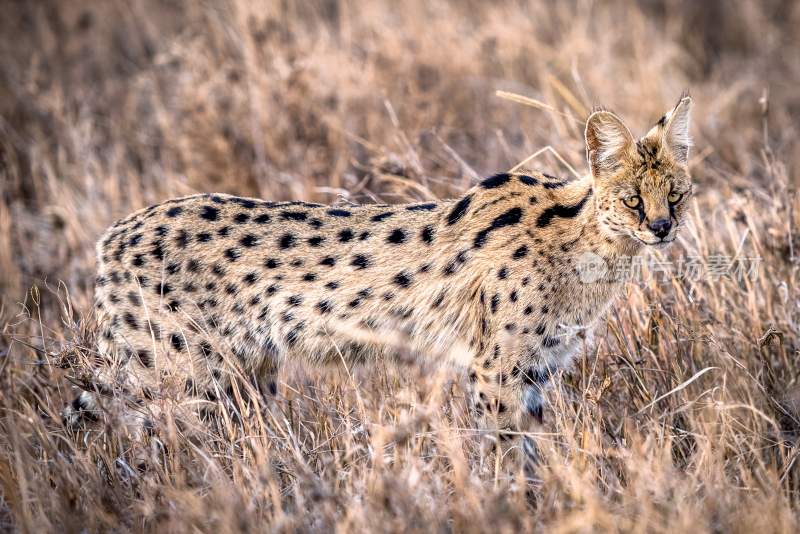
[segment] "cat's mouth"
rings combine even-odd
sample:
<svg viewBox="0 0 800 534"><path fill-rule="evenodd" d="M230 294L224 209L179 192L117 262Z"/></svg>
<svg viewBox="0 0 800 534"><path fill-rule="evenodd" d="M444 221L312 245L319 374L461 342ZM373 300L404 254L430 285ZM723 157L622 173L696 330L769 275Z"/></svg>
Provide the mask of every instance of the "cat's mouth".
<svg viewBox="0 0 800 534"><path fill-rule="evenodd" d="M651 241L647 241L635 235L633 235L634 238L643 244L659 249L664 248L670 244L675 240L675 236Z"/></svg>

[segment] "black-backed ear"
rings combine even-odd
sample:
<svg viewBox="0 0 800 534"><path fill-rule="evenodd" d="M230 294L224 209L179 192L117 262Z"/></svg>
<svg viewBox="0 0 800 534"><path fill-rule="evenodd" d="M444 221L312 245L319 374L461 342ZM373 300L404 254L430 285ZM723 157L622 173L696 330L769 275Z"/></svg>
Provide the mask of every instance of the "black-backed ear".
<svg viewBox="0 0 800 534"><path fill-rule="evenodd" d="M691 147L691 139L689 131L692 100L688 95L684 95L675 107L662 119L665 121L661 140L661 149L667 151L677 163L684 165L688 163L689 148Z"/></svg>
<svg viewBox="0 0 800 534"><path fill-rule="evenodd" d="M635 139L619 117L610 111L600 110L592 113L587 120L585 134L587 157L594 178L616 171L630 154L635 154Z"/></svg>

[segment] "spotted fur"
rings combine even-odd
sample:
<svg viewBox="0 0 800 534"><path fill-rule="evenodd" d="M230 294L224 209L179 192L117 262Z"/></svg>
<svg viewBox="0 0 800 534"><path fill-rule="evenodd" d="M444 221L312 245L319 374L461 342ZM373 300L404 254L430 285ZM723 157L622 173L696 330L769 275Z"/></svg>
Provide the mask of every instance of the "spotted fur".
<svg viewBox="0 0 800 534"><path fill-rule="evenodd" d="M394 355L400 346L433 358L447 358L468 369L478 412L504 429L517 428L524 420L542 418L542 391L558 369L568 366L620 285L611 274L590 283L580 282L577 261L590 252L612 264L619 256L636 254L642 245L672 242L682 221L691 189L687 168L689 98L685 98L643 138L636 140L615 114L600 110L589 117L586 130L587 152L592 174L572 182L541 174L499 174L486 179L455 200L411 205L334 207L298 202L277 203L220 194L203 194L172 200L139 211L113 225L98 242L97 310L103 327L99 350L107 376L122 379L128 392L141 398L155 398L172 388L198 398L215 399L226 394L234 374L253 377L264 392L274 391L274 374L282 363L293 358L315 365L345 361L367 364ZM666 218L672 223L668 234L658 239L648 228L652 222ZM626 205L625 200L636 195L642 200L636 209ZM681 193L678 203L668 203L669 194ZM84 395L73 408L92 404Z"/></svg>

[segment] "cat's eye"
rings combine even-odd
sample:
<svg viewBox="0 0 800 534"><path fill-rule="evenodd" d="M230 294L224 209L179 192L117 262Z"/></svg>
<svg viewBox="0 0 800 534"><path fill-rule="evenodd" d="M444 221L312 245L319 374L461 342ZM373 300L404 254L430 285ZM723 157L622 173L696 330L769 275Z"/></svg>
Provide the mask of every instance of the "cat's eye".
<svg viewBox="0 0 800 534"><path fill-rule="evenodd" d="M675 204L679 202L683 196L683 194L675 192L671 192L668 196L668 202L671 204Z"/></svg>
<svg viewBox="0 0 800 534"><path fill-rule="evenodd" d="M631 209L635 209L641 206L641 197L637 195L634 195L623 199L624 204Z"/></svg>

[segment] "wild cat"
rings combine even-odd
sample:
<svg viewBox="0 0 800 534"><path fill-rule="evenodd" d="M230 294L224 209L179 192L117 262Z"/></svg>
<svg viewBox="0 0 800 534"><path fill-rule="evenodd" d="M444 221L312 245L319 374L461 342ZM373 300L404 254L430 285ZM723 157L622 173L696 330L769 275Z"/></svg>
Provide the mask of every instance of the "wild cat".
<svg viewBox="0 0 800 534"><path fill-rule="evenodd" d="M274 376L282 363L293 358L314 365L343 361L367 365L397 355L397 339L422 357L449 358L467 370L474 392L474 406L484 425L507 432L522 428L542 414L542 392L555 372L570 365L584 341L576 332L589 332L623 284L611 269L589 280L581 274L581 260L588 255L610 265L649 246L662 247L674 240L684 219L692 188L687 166L691 99L685 95L643 138L636 139L616 114L602 109L592 112L584 129L590 175L570 182L544 174L497 174L472 187L460 199L412 204L333 207L302 202L275 202L217 194L204 194L175 199L143 209L114 224L98 242L97 312L102 325L95 379L65 412L70 423L97 412L96 395L108 392L112 383L145 407L178 394L213 402L229 394L233 376L249 378L264 393L275 392Z"/></svg>

